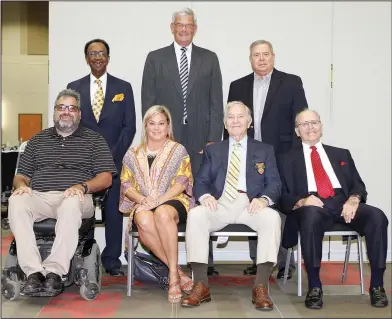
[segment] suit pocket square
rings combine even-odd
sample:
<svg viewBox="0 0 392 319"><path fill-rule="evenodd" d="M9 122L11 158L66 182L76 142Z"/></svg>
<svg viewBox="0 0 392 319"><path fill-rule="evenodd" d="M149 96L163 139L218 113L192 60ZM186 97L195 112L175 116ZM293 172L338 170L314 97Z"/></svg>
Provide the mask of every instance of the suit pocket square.
<svg viewBox="0 0 392 319"><path fill-rule="evenodd" d="M342 161L341 161L340 165L343 166L347 164L346 162Z"/></svg>
<svg viewBox="0 0 392 319"><path fill-rule="evenodd" d="M122 92L121 94L117 94L113 97L112 102L123 101L124 97L124 95Z"/></svg>

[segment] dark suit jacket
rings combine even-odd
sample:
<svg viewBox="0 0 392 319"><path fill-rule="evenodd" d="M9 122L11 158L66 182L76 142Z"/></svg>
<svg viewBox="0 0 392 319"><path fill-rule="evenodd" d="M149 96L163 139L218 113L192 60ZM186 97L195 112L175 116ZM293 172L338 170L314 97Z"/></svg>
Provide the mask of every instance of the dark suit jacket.
<svg viewBox="0 0 392 319"><path fill-rule="evenodd" d="M295 117L298 112L308 107L302 83L301 78L297 76L279 71L274 69L271 76L271 79L263 112L261 122L261 131L262 141L273 146L276 154L284 153L294 147L301 145L300 139L296 136L294 128L295 126ZM235 101L241 101L251 109L252 113L252 119L254 124L253 88L254 84L254 73L252 73L231 83L228 98L228 102ZM254 128L252 124L248 131L248 136L254 137ZM224 139L229 135L225 129Z"/></svg>
<svg viewBox="0 0 392 319"><path fill-rule="evenodd" d="M81 124L101 134L105 139L108 144L111 151L119 173L121 172L122 160L126 152L133 140L136 130L136 121L134 99L132 87L128 82L107 74L107 84L104 103L98 124L92 111L92 103L90 93L90 74L84 77L68 84L67 87L75 90L81 94ZM121 93L125 95L123 101L112 102L114 96Z"/></svg>
<svg viewBox="0 0 392 319"><path fill-rule="evenodd" d="M280 180L275 157L273 147L267 144L257 141L252 138L248 138L247 147L247 162L246 177L247 193L250 200L264 196L268 196L276 204L280 195L281 187ZM218 200L223 193L228 166L229 146L229 138L220 142L206 146L203 151L203 158L201 167L195 179L194 188L194 195L197 200L204 194L209 193ZM255 167L255 163L265 163L265 169L263 174L259 174Z"/></svg>
<svg viewBox="0 0 392 319"><path fill-rule="evenodd" d="M192 49L187 92L187 106L189 131L193 132L191 144L185 146L198 153L208 141L220 141L222 136L223 122L223 105L222 78L218 59L215 53L192 44ZM142 101L142 116L152 106L158 104L166 106L170 111L172 118L174 134L175 139L178 140L181 135L183 114L183 99L178 66L175 53L174 44L151 52L147 56L144 68L141 93Z"/></svg>
<svg viewBox="0 0 392 319"><path fill-rule="evenodd" d="M301 199L309 196L308 185L303 147L302 145L278 157L279 170L282 184L282 194L279 203L279 208L281 212L288 215L285 231L291 234L283 237L282 245L287 248L295 246L297 242L297 234L298 226L296 222L294 206ZM367 194L366 187L357 170L349 150L330 146L323 144L326 153L330 161L337 178L342 187L342 190L347 200L350 195L361 195L361 202L366 202ZM322 199L325 207L332 209L337 208L332 198L327 199ZM286 229L290 226L290 230Z"/></svg>

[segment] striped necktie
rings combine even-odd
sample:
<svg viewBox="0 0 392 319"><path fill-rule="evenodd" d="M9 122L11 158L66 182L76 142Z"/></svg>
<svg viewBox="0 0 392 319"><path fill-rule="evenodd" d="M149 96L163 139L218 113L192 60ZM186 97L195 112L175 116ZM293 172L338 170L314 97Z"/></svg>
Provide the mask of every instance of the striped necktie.
<svg viewBox="0 0 392 319"><path fill-rule="evenodd" d="M240 154L238 148L240 147L240 143L236 143L234 146L233 150L230 157L230 162L225 184L225 191L224 195L231 201L232 201L236 198L238 193L237 188L239 176L240 168Z"/></svg>
<svg viewBox="0 0 392 319"><path fill-rule="evenodd" d="M96 78L95 83L99 84L96 92L94 96L94 100L92 105L92 109L96 120L98 122L103 107L104 101L104 95L103 91L102 84L101 80L97 79Z"/></svg>
<svg viewBox="0 0 392 319"><path fill-rule="evenodd" d="M188 60L186 54L187 47L182 47L181 50L182 52L180 62L180 80L182 88L182 92L184 105L183 112L183 124L187 124L187 115L186 100L187 96L188 78Z"/></svg>

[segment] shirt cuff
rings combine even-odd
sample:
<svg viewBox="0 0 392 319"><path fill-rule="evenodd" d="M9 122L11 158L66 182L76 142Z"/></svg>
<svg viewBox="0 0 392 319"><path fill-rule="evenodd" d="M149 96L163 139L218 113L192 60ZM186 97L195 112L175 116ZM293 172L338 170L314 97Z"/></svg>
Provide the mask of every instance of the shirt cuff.
<svg viewBox="0 0 392 319"><path fill-rule="evenodd" d="M209 196L211 196L211 194L209 193L205 193L207 194L202 194L204 195L200 196L199 201L201 204L201 201L205 198Z"/></svg>
<svg viewBox="0 0 392 319"><path fill-rule="evenodd" d="M268 200L269 207L270 206L274 205L274 203L268 196L264 195L260 197L262 197L269 199Z"/></svg>

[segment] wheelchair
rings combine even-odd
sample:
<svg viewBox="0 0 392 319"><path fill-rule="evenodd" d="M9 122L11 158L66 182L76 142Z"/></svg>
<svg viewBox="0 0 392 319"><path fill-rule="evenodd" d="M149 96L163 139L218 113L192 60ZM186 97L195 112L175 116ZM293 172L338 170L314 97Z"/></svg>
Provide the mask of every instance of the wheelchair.
<svg viewBox="0 0 392 319"><path fill-rule="evenodd" d="M68 274L62 277L64 289L74 284L80 287L80 296L87 301L94 300L99 294L101 287L102 274L101 255L99 247L94 239L88 239L88 234L90 230L94 229L95 225L104 221L103 214L105 201L107 197L108 191L93 195L93 199L95 208L95 214L90 219L82 219L82 223L79 231L79 236L78 245L70 264L70 268ZM5 267L2 272L1 287L2 296L7 300L13 301L18 299L23 293L22 291L27 280L26 276L19 266L17 256L17 248L15 239L13 239L10 245L6 258ZM43 261L49 255L54 241L56 220L54 219L46 219L42 221L34 223L33 227L36 238L37 245ZM49 295L44 292L40 292L33 294L25 294L29 296L54 296Z"/></svg>

